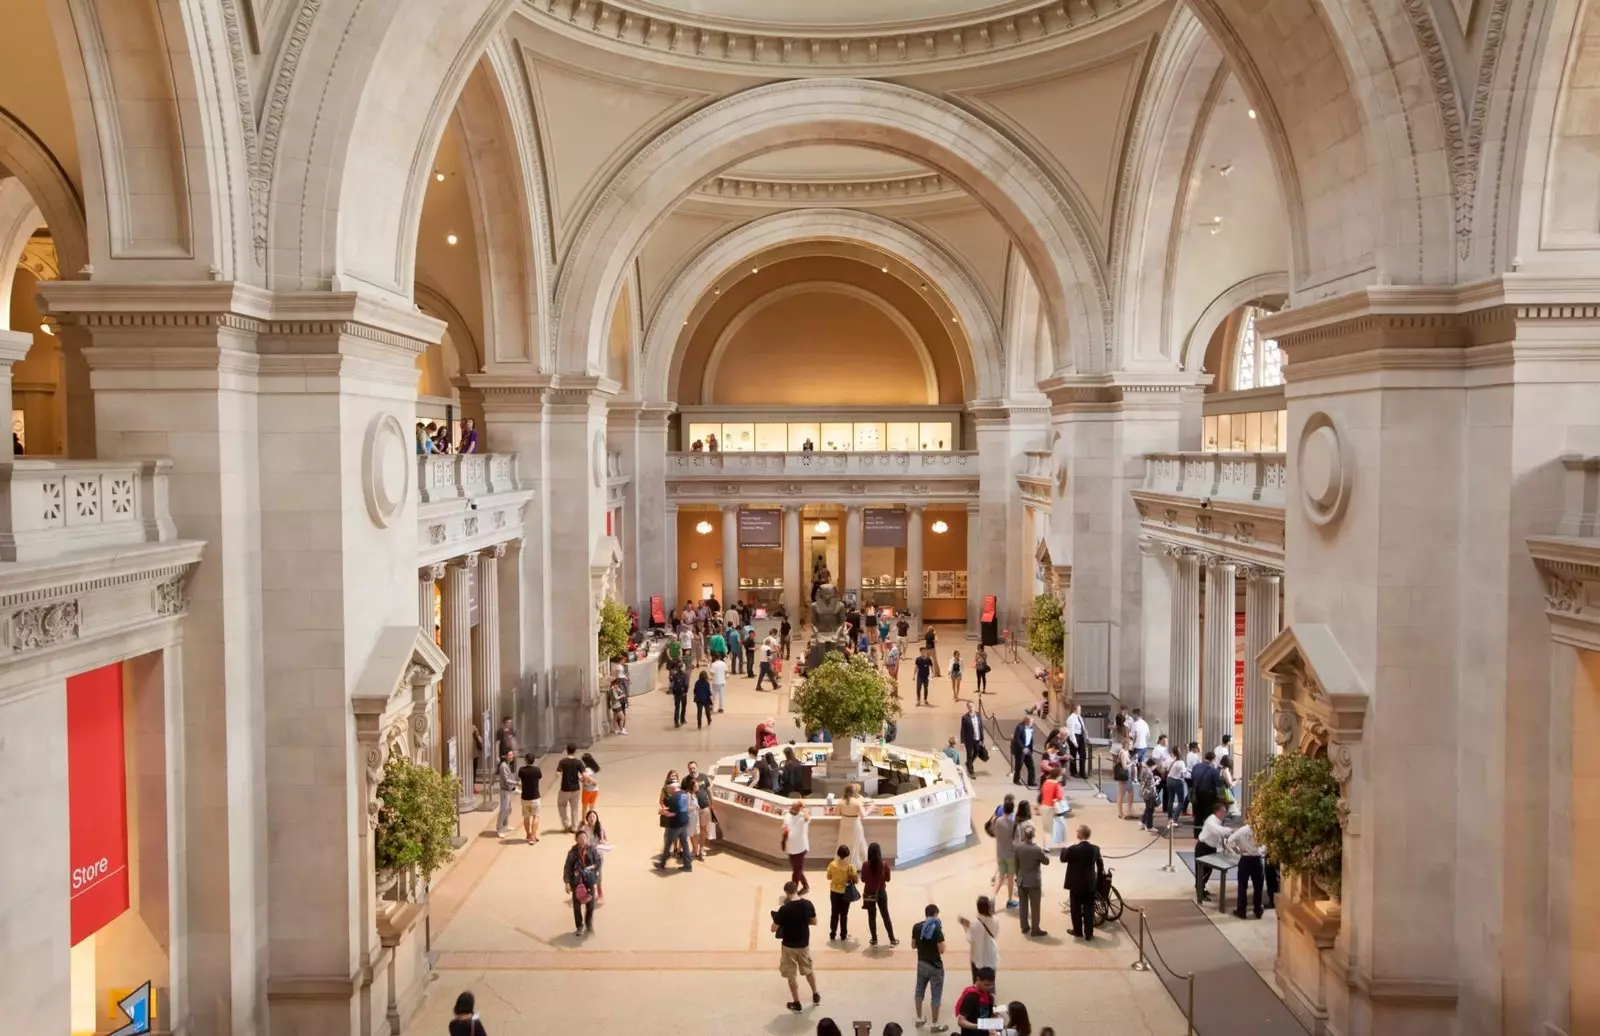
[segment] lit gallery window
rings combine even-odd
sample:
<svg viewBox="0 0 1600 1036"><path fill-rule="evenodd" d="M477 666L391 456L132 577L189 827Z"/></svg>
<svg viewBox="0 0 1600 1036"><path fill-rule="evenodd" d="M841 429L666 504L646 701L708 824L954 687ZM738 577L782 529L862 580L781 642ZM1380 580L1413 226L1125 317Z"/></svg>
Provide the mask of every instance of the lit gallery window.
<svg viewBox="0 0 1600 1036"><path fill-rule="evenodd" d="M1256 327L1258 317L1267 314L1263 309L1247 306L1236 352L1234 390L1242 390L1275 386L1283 383L1282 355L1276 340L1259 338Z"/></svg>

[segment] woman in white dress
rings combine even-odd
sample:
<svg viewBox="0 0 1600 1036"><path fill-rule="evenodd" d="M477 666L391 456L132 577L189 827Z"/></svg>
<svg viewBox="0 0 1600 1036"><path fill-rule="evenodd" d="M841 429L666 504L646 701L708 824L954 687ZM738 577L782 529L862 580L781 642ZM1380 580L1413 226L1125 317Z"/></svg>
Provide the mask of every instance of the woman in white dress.
<svg viewBox="0 0 1600 1036"><path fill-rule="evenodd" d="M867 846L862 819L863 801L860 785L853 783L847 786L840 807L840 844L848 846L851 851L851 858L855 860L866 860Z"/></svg>

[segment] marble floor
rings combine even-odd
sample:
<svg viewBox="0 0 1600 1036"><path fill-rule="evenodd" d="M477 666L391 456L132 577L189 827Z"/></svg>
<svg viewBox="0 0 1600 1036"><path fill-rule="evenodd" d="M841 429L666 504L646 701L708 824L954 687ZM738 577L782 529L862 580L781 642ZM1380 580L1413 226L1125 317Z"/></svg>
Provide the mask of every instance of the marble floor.
<svg viewBox="0 0 1600 1036"><path fill-rule="evenodd" d="M603 768L599 810L614 848L604 867L604 902L595 913L595 933L577 938L559 872L571 838L560 830L552 790L546 796L545 833L536 846L480 833L434 888L432 932L438 971L413 1032L443 1032L456 993L473 989L490 1036L550 1033L570 1019L588 1031L667 1036L694 1026L719 1033L810 1034L819 1018L831 1015L847 1033L854 1020L898 1021L911 1032L914 966L908 931L927 903L936 903L957 937L956 915L971 914L977 897L990 891L994 843L979 833L968 847L896 871L890 887L890 912L904 945L869 947L865 914L852 908L851 942L829 944L820 928L812 946L823 1002L797 1016L786 1011L787 989L777 973L777 948L765 922L787 876L773 867L716 850L690 873L652 868L661 841L653 802L666 770L744 750L761 718L778 717L780 733L788 726L783 693L753 691L750 680L732 678L725 712L705 730L671 728L670 699L658 692L634 698L628 737L612 736L592 750ZM1036 1026L1054 1025L1058 1033L1177 1036L1186 1030L1181 1013L1152 976L1130 970L1137 952L1130 937L1114 928L1088 947L1070 938L1061 903L1059 862L1046 875L1046 939L1024 939L1012 910L1002 921L998 992L1028 1005ZM1130 899L1187 895L1193 882L1182 864L1165 873L1166 845L1116 817L1115 807L1084 792L1074 798L1074 807L1108 857L1137 854L1111 863L1119 889ZM914 708L906 668L902 667L903 699L909 705L899 727L899 743L933 750L955 731L963 706L953 701L947 680L936 680L932 708ZM995 664L985 707L1003 717L1018 717L1039 686L1025 666ZM1218 924L1255 966L1270 969L1274 925L1219 917ZM977 814L984 817L1013 785L997 757L979 768ZM947 954L946 1014L964 985L968 959L962 942Z"/></svg>

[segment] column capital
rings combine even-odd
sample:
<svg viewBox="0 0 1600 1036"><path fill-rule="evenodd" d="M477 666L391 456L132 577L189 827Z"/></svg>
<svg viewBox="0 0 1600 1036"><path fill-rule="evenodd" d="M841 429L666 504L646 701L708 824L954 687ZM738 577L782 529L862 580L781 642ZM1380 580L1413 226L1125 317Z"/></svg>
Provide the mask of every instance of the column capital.
<svg viewBox="0 0 1600 1036"><path fill-rule="evenodd" d="M1236 575L1243 578L1250 583L1281 580L1283 574L1280 570L1265 566L1253 564L1244 564L1237 568Z"/></svg>
<svg viewBox="0 0 1600 1036"><path fill-rule="evenodd" d="M485 548L484 553L488 556L496 560L504 558L507 552L508 547L508 543L504 542L500 542Z"/></svg>
<svg viewBox="0 0 1600 1036"><path fill-rule="evenodd" d="M1199 560L1200 554L1194 548L1180 544L1170 543L1161 543L1161 549L1166 555L1177 560L1190 559Z"/></svg>
<svg viewBox="0 0 1600 1036"><path fill-rule="evenodd" d="M723 514L732 514L737 512L741 506L740 504L720 504L720 509Z"/></svg>
<svg viewBox="0 0 1600 1036"><path fill-rule="evenodd" d="M444 563L448 568L459 569L465 569L475 566L478 556L478 552L472 551L449 559Z"/></svg>
<svg viewBox="0 0 1600 1036"><path fill-rule="evenodd" d="M1221 569L1226 568L1236 570L1240 567L1241 563L1235 559L1219 554L1206 553L1201 556L1202 564L1209 569Z"/></svg>
<svg viewBox="0 0 1600 1036"><path fill-rule="evenodd" d="M444 561L422 566L419 570L419 582L432 583L443 579L446 566Z"/></svg>
<svg viewBox="0 0 1600 1036"><path fill-rule="evenodd" d="M905 506L909 515L920 515L924 513L925 509L925 505L918 503L907 503Z"/></svg>
<svg viewBox="0 0 1600 1036"><path fill-rule="evenodd" d="M966 505L966 509L969 515L978 514L981 510L981 503L977 501L969 501Z"/></svg>

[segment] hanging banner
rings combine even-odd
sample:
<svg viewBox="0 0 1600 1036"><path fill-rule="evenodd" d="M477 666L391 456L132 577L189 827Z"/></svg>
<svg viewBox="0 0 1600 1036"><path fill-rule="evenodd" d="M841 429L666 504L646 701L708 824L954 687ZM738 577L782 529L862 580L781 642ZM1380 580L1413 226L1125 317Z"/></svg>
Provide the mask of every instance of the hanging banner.
<svg viewBox="0 0 1600 1036"><path fill-rule="evenodd" d="M1245 649L1245 637L1246 615L1240 611L1235 613L1235 661L1234 672L1235 694L1234 722L1236 726L1242 725L1244 721Z"/></svg>
<svg viewBox="0 0 1600 1036"><path fill-rule="evenodd" d="M996 607L996 595L984 595L981 616L981 621L986 623L995 621Z"/></svg>
<svg viewBox="0 0 1600 1036"><path fill-rule="evenodd" d="M664 625L666 621L663 598L660 596L651 596L650 601L651 624L656 625Z"/></svg>
<svg viewBox="0 0 1600 1036"><path fill-rule="evenodd" d="M863 531L862 546L867 547L905 548L907 541L907 512L899 509L866 508L863 512Z"/></svg>
<svg viewBox="0 0 1600 1036"><path fill-rule="evenodd" d="M67 729L68 745L70 945L76 945L129 909L128 853L122 667L119 663L67 678Z"/></svg>
<svg viewBox="0 0 1600 1036"><path fill-rule="evenodd" d="M740 508L737 513L738 542L741 547L781 548L782 544L782 510L773 508Z"/></svg>

